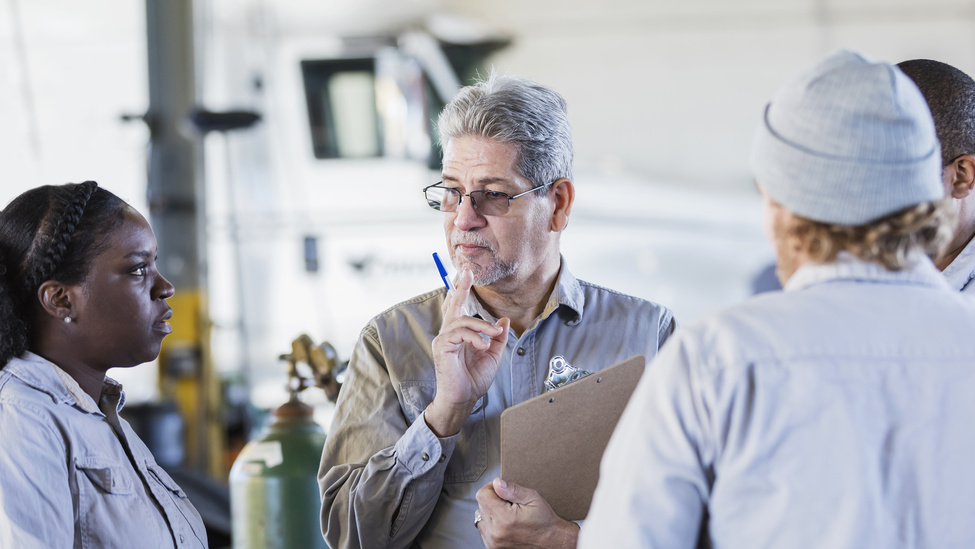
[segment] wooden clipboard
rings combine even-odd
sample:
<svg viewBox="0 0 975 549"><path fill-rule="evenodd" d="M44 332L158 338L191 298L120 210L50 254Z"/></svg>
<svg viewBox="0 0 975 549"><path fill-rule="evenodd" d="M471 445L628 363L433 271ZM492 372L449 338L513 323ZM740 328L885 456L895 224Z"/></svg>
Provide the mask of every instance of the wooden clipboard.
<svg viewBox="0 0 975 549"><path fill-rule="evenodd" d="M586 516L598 481L600 460L612 433L645 368L644 355L637 355L574 382L509 408L501 414L501 478L535 489L552 507L559 516L566 520L583 520Z"/></svg>

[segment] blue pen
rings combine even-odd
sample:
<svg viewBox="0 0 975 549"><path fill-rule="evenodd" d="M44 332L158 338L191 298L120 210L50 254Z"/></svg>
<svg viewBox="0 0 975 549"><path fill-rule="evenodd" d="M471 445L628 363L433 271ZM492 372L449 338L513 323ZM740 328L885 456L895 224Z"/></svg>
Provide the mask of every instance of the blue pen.
<svg viewBox="0 0 975 549"><path fill-rule="evenodd" d="M454 292L456 289L447 271L437 253L435 251L432 255L445 286L449 292ZM463 313L467 316L475 316L477 312L473 294L469 293L467 301L462 307ZM487 339L487 335L481 334L486 339Z"/></svg>
<svg viewBox="0 0 975 549"><path fill-rule="evenodd" d="M455 289L453 285L448 276L448 274L437 253L435 251L432 255L437 267L441 277L448 291L451 291Z"/></svg>

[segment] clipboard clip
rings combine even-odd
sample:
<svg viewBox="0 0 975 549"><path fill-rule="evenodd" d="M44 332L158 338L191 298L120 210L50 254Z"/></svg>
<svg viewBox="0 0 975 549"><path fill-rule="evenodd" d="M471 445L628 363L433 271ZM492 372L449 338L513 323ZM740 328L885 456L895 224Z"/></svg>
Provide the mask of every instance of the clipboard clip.
<svg viewBox="0 0 975 549"><path fill-rule="evenodd" d="M549 363L549 372L545 384L546 390L550 391L590 375L590 372L577 368L568 363L563 356L557 355L552 357Z"/></svg>

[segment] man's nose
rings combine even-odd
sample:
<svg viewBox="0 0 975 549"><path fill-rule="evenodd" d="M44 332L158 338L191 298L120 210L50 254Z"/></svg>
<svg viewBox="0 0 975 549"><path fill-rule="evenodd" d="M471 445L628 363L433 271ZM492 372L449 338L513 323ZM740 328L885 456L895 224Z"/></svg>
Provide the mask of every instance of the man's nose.
<svg viewBox="0 0 975 549"><path fill-rule="evenodd" d="M474 202L469 196L463 198L462 202L458 205L455 215L454 223L457 228L465 231L484 226L486 222L484 216L478 214L474 207Z"/></svg>

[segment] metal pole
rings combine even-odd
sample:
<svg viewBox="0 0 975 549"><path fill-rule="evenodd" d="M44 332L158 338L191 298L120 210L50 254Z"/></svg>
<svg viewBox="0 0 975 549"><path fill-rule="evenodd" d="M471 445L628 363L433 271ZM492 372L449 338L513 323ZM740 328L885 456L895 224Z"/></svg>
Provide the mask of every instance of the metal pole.
<svg viewBox="0 0 975 549"><path fill-rule="evenodd" d="M176 295L169 301L174 310L172 334L165 339L160 356L160 386L163 397L175 400L185 421L187 455L184 463L190 468L215 474L221 473L219 449L222 438L218 420L219 389L214 378L209 358L209 324L206 313L205 284L205 216L202 140L187 129L186 115L197 106L198 93L195 71L193 0L146 0L150 109L145 117L150 129L148 196L150 219L159 243L158 262L160 270L176 287Z"/></svg>

